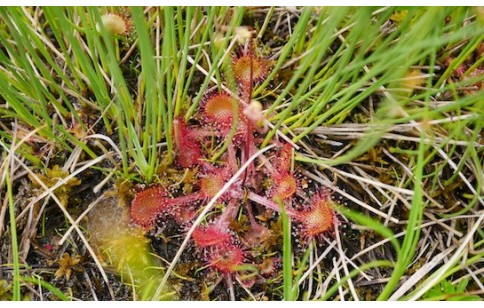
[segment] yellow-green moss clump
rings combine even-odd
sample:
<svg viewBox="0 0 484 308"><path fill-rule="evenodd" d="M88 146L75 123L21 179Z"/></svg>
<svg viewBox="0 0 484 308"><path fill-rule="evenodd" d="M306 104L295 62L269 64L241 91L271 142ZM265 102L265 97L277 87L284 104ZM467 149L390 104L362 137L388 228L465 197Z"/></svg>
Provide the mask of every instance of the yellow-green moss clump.
<svg viewBox="0 0 484 308"><path fill-rule="evenodd" d="M134 286L135 299L140 300L151 300L164 274L157 260L152 254L149 245L149 239L146 238L142 229L130 225L130 221L128 209L118 205L118 201L116 197L106 197L89 213L87 227L91 235L91 242L97 249L101 259L115 267L126 284ZM176 299L175 295L170 286L166 286L158 300L171 300Z"/></svg>

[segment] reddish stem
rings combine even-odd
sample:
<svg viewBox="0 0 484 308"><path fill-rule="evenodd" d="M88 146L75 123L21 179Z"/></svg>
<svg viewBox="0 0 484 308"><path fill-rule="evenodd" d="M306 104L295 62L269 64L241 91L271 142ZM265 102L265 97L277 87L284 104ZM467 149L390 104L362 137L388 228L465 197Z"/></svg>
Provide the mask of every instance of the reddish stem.
<svg viewBox="0 0 484 308"><path fill-rule="evenodd" d="M178 206L183 205L187 205L191 203L193 203L197 201L204 200L205 198L204 194L200 191L198 191L188 195L182 196L177 197L172 199L167 199L167 203L171 205Z"/></svg>
<svg viewBox="0 0 484 308"><path fill-rule="evenodd" d="M281 211L279 204L253 192L248 192L247 196L249 200L253 201L266 207L272 210L276 211L280 213ZM294 218L298 216L298 214L295 210L288 208L286 208L286 212L288 216Z"/></svg>
<svg viewBox="0 0 484 308"><path fill-rule="evenodd" d="M231 218L235 217L239 209L238 200L236 199L231 199L229 204L226 206L225 210L220 216L215 224L216 225L221 228L225 229L227 228Z"/></svg>

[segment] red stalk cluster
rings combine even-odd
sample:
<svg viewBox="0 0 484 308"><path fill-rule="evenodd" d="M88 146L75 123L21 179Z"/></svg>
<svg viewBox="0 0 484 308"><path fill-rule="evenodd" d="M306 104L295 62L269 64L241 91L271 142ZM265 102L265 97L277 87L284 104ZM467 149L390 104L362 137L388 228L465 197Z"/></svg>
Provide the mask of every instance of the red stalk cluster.
<svg viewBox="0 0 484 308"><path fill-rule="evenodd" d="M199 168L194 192L173 197L160 185L150 187L137 193L132 203L131 214L133 222L147 229L156 228L157 220L172 216L178 223L189 226L196 217L197 211L216 195L237 170L250 156L256 152L261 141L257 136L262 134L258 121L262 114L252 114L259 112L251 100L252 87L268 75L269 64L267 60L256 55L252 43L249 43L233 57L232 69L238 86L237 96L224 91L213 91L204 95L196 117L198 121L193 124L187 123L179 116L174 120L173 135L176 154L176 164L178 168ZM301 238L308 241L332 230L335 217L330 197L326 191L322 190L307 198L297 198L297 195L306 195L291 167L292 155L292 146L288 143L273 141L277 146L269 158L262 158L251 165L243 177L238 179L217 201L221 205L210 214L211 220L207 225L197 227L192 235L192 243L205 259L209 267L226 275L235 274L249 266L260 269L266 276L268 268L276 270L278 258L268 257L259 263L251 263L254 257L254 247L263 245L273 236L273 232L264 221L258 222L254 213L265 211L279 213L282 205L289 216L298 223ZM214 138L221 143L230 138L227 151L216 164L209 163L209 157L207 150ZM243 232L232 228L231 224L241 214L249 220ZM305 204L299 204L304 200Z"/></svg>

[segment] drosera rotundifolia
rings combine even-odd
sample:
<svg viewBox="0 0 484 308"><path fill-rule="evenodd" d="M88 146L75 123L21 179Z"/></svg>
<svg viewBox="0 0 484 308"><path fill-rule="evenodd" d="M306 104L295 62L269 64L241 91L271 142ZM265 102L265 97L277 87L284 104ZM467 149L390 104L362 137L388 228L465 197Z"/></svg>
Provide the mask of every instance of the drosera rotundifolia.
<svg viewBox="0 0 484 308"><path fill-rule="evenodd" d="M293 145L277 137L271 142L274 148L251 163L244 173L216 201L216 205L205 217L203 223L195 228L191 236L189 249L200 266L187 275L197 275L205 270L222 276L230 288L235 279L246 288L264 284L267 280L280 276L282 235L280 214L282 205L290 220L294 221L294 231L300 245L306 245L313 239L322 243L322 237L333 232L336 218L330 193L328 188L302 185L303 176L293 162ZM151 185L138 191L133 199L130 212L133 223L143 227L148 234L154 237L177 230L179 236L184 236L209 200L214 197L247 160L259 150L265 135L263 107L260 102L252 99L252 88L265 80L269 73L270 62L257 53L254 41L248 41L233 54L231 69L238 88L233 92L222 89L209 90L203 96L195 115L187 122L180 115L173 120L173 134L175 157L173 164L169 167L187 175L189 191L186 184L162 182ZM227 143L226 151L213 162L213 154L223 143Z"/></svg>

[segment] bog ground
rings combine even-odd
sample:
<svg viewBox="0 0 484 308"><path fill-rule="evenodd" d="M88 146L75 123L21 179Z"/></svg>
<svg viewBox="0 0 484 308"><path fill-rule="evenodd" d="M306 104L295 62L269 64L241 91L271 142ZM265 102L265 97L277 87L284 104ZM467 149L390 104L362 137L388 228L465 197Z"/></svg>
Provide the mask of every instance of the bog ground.
<svg viewBox="0 0 484 308"><path fill-rule="evenodd" d="M480 300L484 292L482 263L484 255L483 209L484 43L484 13L482 8L464 7L427 8L361 7L7 7L0 10L0 300Z"/></svg>

